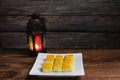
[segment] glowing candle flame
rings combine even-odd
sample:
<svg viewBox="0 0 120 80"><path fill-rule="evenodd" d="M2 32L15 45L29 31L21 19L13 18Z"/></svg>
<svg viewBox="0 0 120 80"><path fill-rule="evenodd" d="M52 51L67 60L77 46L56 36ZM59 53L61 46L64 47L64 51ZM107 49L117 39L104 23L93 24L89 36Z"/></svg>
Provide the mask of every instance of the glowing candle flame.
<svg viewBox="0 0 120 80"><path fill-rule="evenodd" d="M42 42L41 37L42 36L38 35L36 36L35 37L35 49L38 53L38 51L42 51Z"/></svg>

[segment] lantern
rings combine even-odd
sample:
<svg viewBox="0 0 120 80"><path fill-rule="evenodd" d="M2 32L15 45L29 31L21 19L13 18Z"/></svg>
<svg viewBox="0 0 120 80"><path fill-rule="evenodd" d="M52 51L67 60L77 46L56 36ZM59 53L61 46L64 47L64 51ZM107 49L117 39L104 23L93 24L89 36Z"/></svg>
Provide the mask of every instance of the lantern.
<svg viewBox="0 0 120 80"><path fill-rule="evenodd" d="M46 46L45 42L46 30L45 19L41 17L39 16L41 15L39 15L35 13L34 13L29 20L27 24L27 35L28 47L29 53L33 55L37 55L38 52L46 52Z"/></svg>

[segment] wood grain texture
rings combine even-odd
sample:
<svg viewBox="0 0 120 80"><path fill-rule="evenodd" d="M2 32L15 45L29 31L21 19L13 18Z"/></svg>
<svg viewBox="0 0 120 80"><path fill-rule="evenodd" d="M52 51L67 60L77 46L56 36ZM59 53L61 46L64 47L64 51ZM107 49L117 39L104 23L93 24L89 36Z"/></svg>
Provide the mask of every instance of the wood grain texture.
<svg viewBox="0 0 120 80"><path fill-rule="evenodd" d="M117 48L120 48L120 34L118 33L88 33L72 32L47 32L46 35L46 47L49 48L115 48L113 49ZM2 33L0 34L1 44L1 48L27 48L27 37L26 33L20 32L11 33L7 32L9 33Z"/></svg>
<svg viewBox="0 0 120 80"><path fill-rule="evenodd" d="M97 80L119 80L120 78L120 60L120 51L119 49L105 50L95 50L79 49L75 50L77 49L68 50L70 49L60 49L62 50L54 49L48 49L48 52L64 53L64 52L68 53L75 52L81 52L83 53L83 57L85 72L85 76L81 77L59 77L61 78L55 77L35 77L35 76L30 78L29 80L69 80L90 80L88 79ZM3 80L26 80L28 73L32 66L35 59L35 57L30 57L26 51L20 50L15 51L11 50L1 50L0 59L0 79Z"/></svg>
<svg viewBox="0 0 120 80"><path fill-rule="evenodd" d="M6 0L1 0L0 3L0 15L31 15L31 13L36 12L41 13L41 15L78 15L76 14L81 15L91 15L95 14L110 15L119 15L120 11L120 1L118 0L74 0L76 1L72 0L61 0L63 1L59 0L19 0L21 1L13 0L12 1Z"/></svg>
<svg viewBox="0 0 120 80"><path fill-rule="evenodd" d="M5 48L27 48L26 33L26 24L29 19L31 14L34 12L40 13L43 18L44 16L46 20L47 32L47 38L46 40L47 44L47 48L120 48L120 36L119 38L120 30L120 5L120 1L118 0L19 0L21 1L15 0L11 0L13 1L7 0L0 0L0 47Z"/></svg>
<svg viewBox="0 0 120 80"><path fill-rule="evenodd" d="M6 49L8 45L8 48L26 48L27 46L27 35L25 33L21 33L17 32L19 33L15 32L17 33L2 33L0 34L1 46L3 46L4 49L6 46ZM16 35L16 36L15 37L15 35ZM24 45L24 46L23 47L23 45Z"/></svg>
<svg viewBox="0 0 120 80"><path fill-rule="evenodd" d="M44 17L46 20L46 25L47 31L51 32L52 31L64 31L68 32L73 31L77 32L79 31L84 32L82 31L87 32L120 32L120 22L119 24L120 20L120 16L41 16ZM0 22L0 31L2 32L6 31L10 32L15 31L15 32L20 31L18 32L22 31L24 32L26 31L26 27L27 23L30 18L31 17L21 16L3 16L5 17L1 17Z"/></svg>

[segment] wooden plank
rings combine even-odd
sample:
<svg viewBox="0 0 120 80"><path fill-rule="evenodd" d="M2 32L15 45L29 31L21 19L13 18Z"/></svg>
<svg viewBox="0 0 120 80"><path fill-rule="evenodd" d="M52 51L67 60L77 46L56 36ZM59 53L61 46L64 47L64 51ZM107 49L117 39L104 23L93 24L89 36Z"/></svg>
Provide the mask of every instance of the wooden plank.
<svg viewBox="0 0 120 80"><path fill-rule="evenodd" d="M16 0L11 0L13 1L7 0L0 0L0 15L30 15L34 12L42 13L40 14L43 15L91 15L95 14L108 15L120 15L120 1L118 0L20 0L19 2Z"/></svg>
<svg viewBox="0 0 120 80"><path fill-rule="evenodd" d="M114 50L116 49L110 50L88 50L84 49L82 50L78 49L77 51L81 52L83 52L84 60L84 62L85 76L81 77L59 77L61 78L55 77L32 77L29 79L27 80L69 80L90 80L88 79L97 80L119 80L120 78L120 62L120 58L117 58L117 62L116 59L117 56L120 57L120 50ZM1 50L0 52L4 53L0 55L0 73L0 79L5 80L25 80L25 79L31 68L35 59L35 57L30 57L25 55L27 54L21 54L25 51L10 51L12 52L3 51ZM64 49L60 50L55 50L56 53L57 52L76 52L76 51L75 49L69 50ZM53 52L54 52L54 50L49 49L51 50L48 51ZM112 58L111 59L110 61L108 57Z"/></svg>
<svg viewBox="0 0 120 80"><path fill-rule="evenodd" d="M83 55L83 61L87 62L86 63L90 63L105 62L119 62L120 60L120 56L119 52L120 54L120 49L47 49L47 52L50 53L60 53L58 54L67 53L80 53L80 51ZM0 61L0 63L16 63L16 61L20 63L29 64L34 61L33 60L31 57L27 57L29 56L30 56L27 50L17 49L18 50L14 50L8 49L10 50L6 49L3 49L5 50L0 50L0 58L1 56ZM25 62L24 62L26 59L26 58L29 60ZM88 65L90 64L86 64ZM5 68L4 66L3 68ZM9 58L10 57L12 58ZM35 57L34 58L35 60Z"/></svg>
<svg viewBox="0 0 120 80"><path fill-rule="evenodd" d="M72 48L76 49L74 48L115 48L113 49L118 48L120 48L120 34L118 33L88 33L72 32L48 32L46 35L46 40L47 48L68 48L68 49ZM27 48L27 37L26 33L21 33L17 32L19 33L1 33L0 35L1 43L1 47L4 48Z"/></svg>
<svg viewBox="0 0 120 80"><path fill-rule="evenodd" d="M119 74L120 72L120 68L119 70L120 64L119 62L104 62L100 63L96 62L98 63L84 63L86 75L82 77L59 77L61 78L55 77L38 77L34 76L36 77L31 77L30 80L67 80L65 79L74 80L90 80L88 79L92 78L92 80L97 80L95 79L101 80L99 79L106 80L119 80L120 78ZM3 65L7 67L7 69L4 69L0 70L1 75L0 76L1 76L0 79L4 80L8 79L17 80L15 79L20 80L24 80L26 78L30 68L32 64L33 63L29 64L24 64L17 62L19 63L14 64L16 63L4 63L0 64ZM26 60L24 62L28 61L29 59L26 58Z"/></svg>
<svg viewBox="0 0 120 80"><path fill-rule="evenodd" d="M49 35L47 37L47 42L48 46L47 44L48 47L57 48L120 48L120 42L119 44L120 40L120 34L113 33L109 34L110 33L106 34L108 33L82 33L78 32L76 33L72 32L74 33L70 32L67 33L65 32L61 33L49 33Z"/></svg>
<svg viewBox="0 0 120 80"><path fill-rule="evenodd" d="M24 33L18 33L20 32L16 33L2 33L0 34L1 46L3 46L3 48L26 48L27 46L27 40L26 36L28 36Z"/></svg>
<svg viewBox="0 0 120 80"><path fill-rule="evenodd" d="M41 16L44 17L46 20L46 25L47 31L69 31L67 32L72 31L80 31L84 32L82 31L93 32L120 32L120 16ZM8 31L26 31L26 26L28 21L30 17L22 16L4 16L6 17L1 17L0 20L0 30L1 32Z"/></svg>

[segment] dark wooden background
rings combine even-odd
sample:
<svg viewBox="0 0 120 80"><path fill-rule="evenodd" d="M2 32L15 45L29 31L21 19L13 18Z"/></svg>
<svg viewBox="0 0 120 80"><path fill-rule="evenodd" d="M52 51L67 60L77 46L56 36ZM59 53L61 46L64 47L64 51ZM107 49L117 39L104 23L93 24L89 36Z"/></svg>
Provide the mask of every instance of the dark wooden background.
<svg viewBox="0 0 120 80"><path fill-rule="evenodd" d="M0 48L15 48L19 49L23 48L27 48L27 44L26 25L27 21L30 19L30 15L34 12L40 13L42 17L45 17L47 30L46 39L47 48L98 48L120 48L120 0L0 0Z"/></svg>

